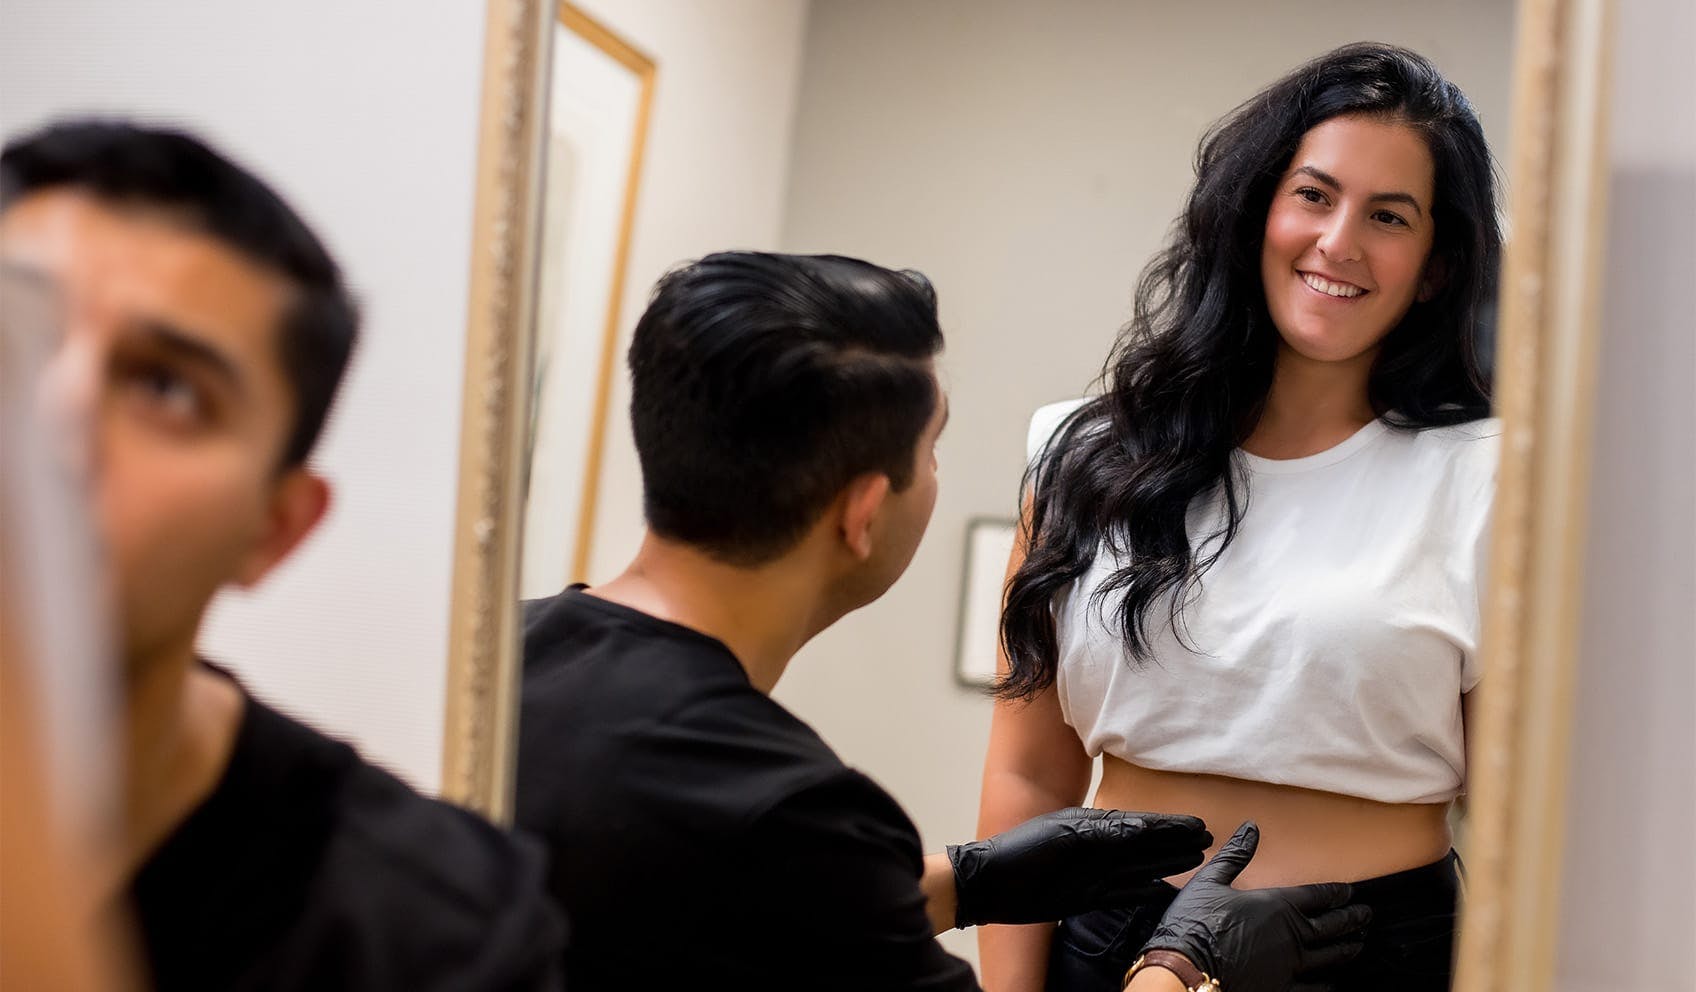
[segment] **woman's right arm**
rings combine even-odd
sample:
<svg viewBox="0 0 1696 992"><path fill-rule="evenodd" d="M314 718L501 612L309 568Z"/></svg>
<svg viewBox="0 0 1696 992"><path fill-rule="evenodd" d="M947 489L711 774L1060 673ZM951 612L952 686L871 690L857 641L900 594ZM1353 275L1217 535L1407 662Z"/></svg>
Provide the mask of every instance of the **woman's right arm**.
<svg viewBox="0 0 1696 992"><path fill-rule="evenodd" d="M1056 690L1051 686L1029 701L996 701L983 780L978 827L979 838L999 833L1041 814L1083 803L1090 779L1091 762L1074 730L1063 719ZM986 992L1042 992L1046 979L1048 952L1054 928L1051 924L1023 926L987 926L979 929L980 971ZM1022 526L1006 572L1009 580L1024 561L1027 536ZM1008 664L1003 650L999 659L1000 670L1005 674Z"/></svg>

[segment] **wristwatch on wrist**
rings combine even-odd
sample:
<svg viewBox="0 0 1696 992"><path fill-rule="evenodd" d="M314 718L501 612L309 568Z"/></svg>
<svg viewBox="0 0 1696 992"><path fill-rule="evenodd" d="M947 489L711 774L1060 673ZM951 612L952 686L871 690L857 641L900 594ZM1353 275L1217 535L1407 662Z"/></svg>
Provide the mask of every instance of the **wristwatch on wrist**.
<svg viewBox="0 0 1696 992"><path fill-rule="evenodd" d="M1135 961L1125 975L1122 987L1128 986L1135 975L1148 968L1159 967L1170 971L1177 976L1189 992L1225 992L1219 980L1199 970L1188 958L1177 952L1166 950L1151 950L1146 952Z"/></svg>

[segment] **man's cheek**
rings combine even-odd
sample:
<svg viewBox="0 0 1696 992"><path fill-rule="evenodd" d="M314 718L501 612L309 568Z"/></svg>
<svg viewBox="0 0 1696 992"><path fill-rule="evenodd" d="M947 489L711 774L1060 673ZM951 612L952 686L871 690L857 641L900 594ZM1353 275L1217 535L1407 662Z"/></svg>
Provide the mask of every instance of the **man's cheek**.
<svg viewBox="0 0 1696 992"><path fill-rule="evenodd" d="M200 585L222 566L219 558L233 556L233 543L250 530L225 494L197 483L193 476L159 473L150 477L132 477L106 488L102 502L103 533L107 552L126 582L146 583L154 581Z"/></svg>

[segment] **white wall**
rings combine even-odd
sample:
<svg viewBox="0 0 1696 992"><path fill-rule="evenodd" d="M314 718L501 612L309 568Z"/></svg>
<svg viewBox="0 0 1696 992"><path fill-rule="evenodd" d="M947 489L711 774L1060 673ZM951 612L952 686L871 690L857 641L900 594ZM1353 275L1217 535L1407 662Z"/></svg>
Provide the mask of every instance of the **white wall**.
<svg viewBox="0 0 1696 992"><path fill-rule="evenodd" d="M478 0L299 0L284 5L226 0L5 0L0 3L0 131L9 135L54 115L93 111L172 119L190 125L272 181L326 238L367 303L366 338L318 461L339 487L337 503L324 530L256 594L223 600L212 619L203 649L236 668L259 694L320 726L359 743L367 753L426 788L438 784L465 310L483 10ZM593 0L582 5L658 60L655 115L630 268L626 325L633 323L654 280L676 261L723 247L774 248L778 235L806 5L800 0ZM621 561L641 531L639 490L622 389L617 395L602 509L607 533L596 562Z"/></svg>
<svg viewBox="0 0 1696 992"><path fill-rule="evenodd" d="M640 475L628 417L629 385L624 356L630 334L658 277L680 262L724 249L776 250L779 238L807 10L806 0L713 0L703 3L674 0L581 0L580 5L658 61L654 116L640 192L622 320L590 572L591 581L605 581L618 573L638 548L643 528Z"/></svg>
<svg viewBox="0 0 1696 992"><path fill-rule="evenodd" d="M973 835L989 702L953 682L952 662L966 520L973 515L1013 516L1028 417L1042 403L1083 394L1128 313L1134 276L1161 242L1191 183L1195 143L1207 124L1301 61L1347 41L1374 39L1406 44L1431 56L1473 98L1499 158L1505 154L1512 5L1504 0L1408 4L1392 1L1267 4L1246 0L1188 4L974 0L816 0L809 29L784 241L785 250L843 252L925 271L939 288L954 414L940 450L942 489L935 521L910 571L887 597L821 636L792 667L776 693L900 799L914 816L931 848Z"/></svg>
<svg viewBox="0 0 1696 992"><path fill-rule="evenodd" d="M365 338L317 461L336 484L336 501L325 527L255 595L229 597L215 610L202 648L236 668L256 692L313 723L359 742L368 753L426 788L438 782L475 132L482 38L481 4L441 0L400 5L375 0L298 0L283 5L217 0L121 3L82 0L8 0L0 6L0 128L6 135L64 113L118 113L182 122L272 181L329 243L366 305Z"/></svg>
<svg viewBox="0 0 1696 992"><path fill-rule="evenodd" d="M1696 306L1689 293L1696 266L1696 78L1689 56L1696 51L1696 8L1684 0L1621 0L1616 9L1609 229L1606 245L1590 518L1567 820L1567 852L1560 887L1561 924L1556 987L1564 992L1590 992L1630 988L1696 989L1696 851L1690 842L1696 817L1696 723L1696 486Z"/></svg>

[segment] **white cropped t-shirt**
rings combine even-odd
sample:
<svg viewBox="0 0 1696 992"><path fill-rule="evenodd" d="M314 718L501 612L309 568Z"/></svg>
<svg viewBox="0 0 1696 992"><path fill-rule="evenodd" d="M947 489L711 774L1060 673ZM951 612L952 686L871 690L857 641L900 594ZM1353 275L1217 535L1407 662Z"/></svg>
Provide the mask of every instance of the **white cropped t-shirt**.
<svg viewBox="0 0 1696 992"><path fill-rule="evenodd" d="M1295 460L1268 460L1239 450L1235 456L1246 481L1246 509L1235 537L1186 602L1182 642L1166 622L1155 623L1149 661L1132 662L1114 618L1121 597L1098 601L1095 593L1115 565L1104 549L1089 572L1055 600L1059 650L1057 689L1062 712L1091 755L1106 753L1150 769L1219 775L1334 792L1392 804L1448 801L1464 791L1465 757L1460 698L1478 683L1479 606L1499 448L1499 422L1492 420L1415 431L1395 429L1379 419L1328 451ZM1082 400L1041 408L1032 421L1027 454L1034 460L1061 422ZM1224 519L1221 496L1198 500L1187 515L1191 542L1198 546Z"/></svg>

